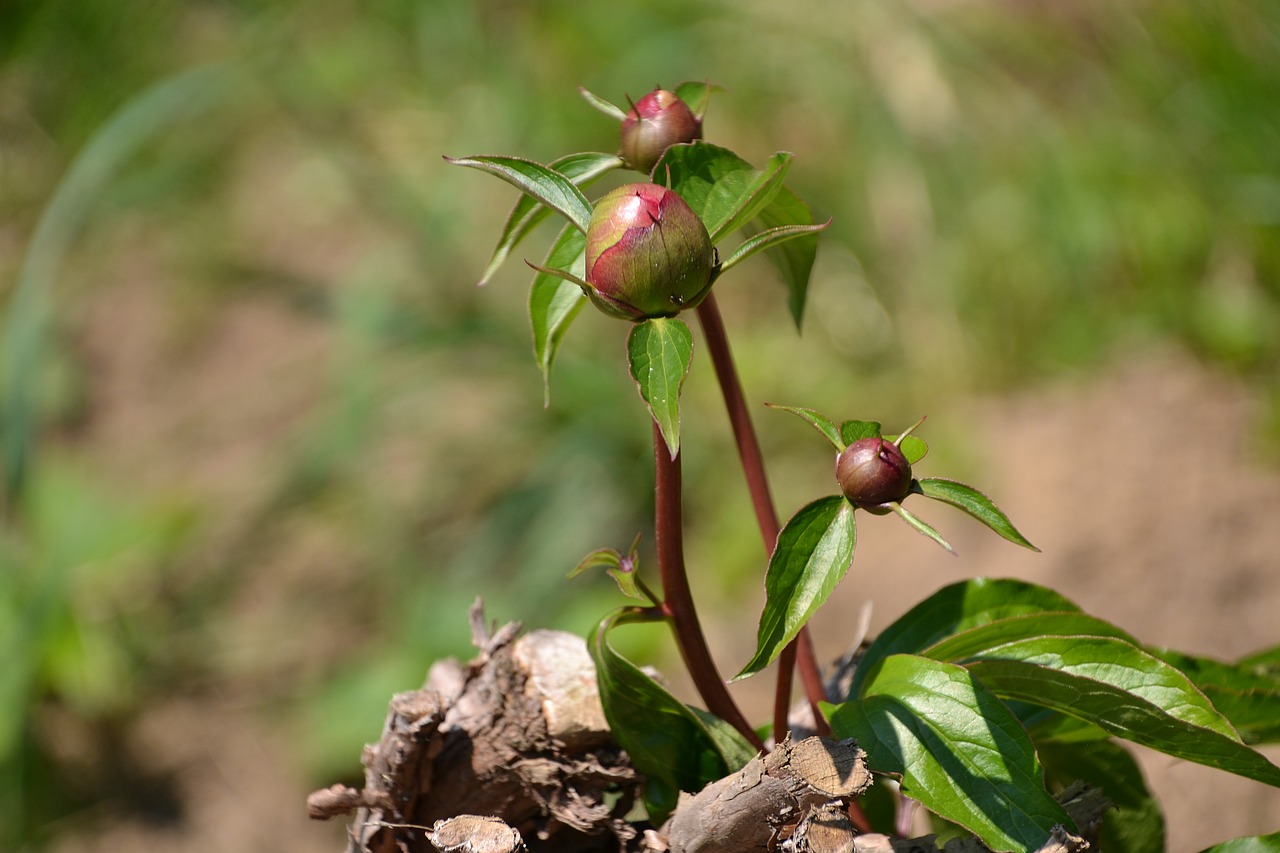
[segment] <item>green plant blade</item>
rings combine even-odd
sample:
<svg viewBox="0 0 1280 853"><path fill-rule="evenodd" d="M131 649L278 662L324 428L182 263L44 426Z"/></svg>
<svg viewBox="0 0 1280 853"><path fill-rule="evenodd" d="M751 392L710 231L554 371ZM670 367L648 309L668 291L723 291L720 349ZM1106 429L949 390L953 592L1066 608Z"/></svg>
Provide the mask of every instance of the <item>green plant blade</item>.
<svg viewBox="0 0 1280 853"><path fill-rule="evenodd" d="M1244 837L1230 840L1205 849L1200 853L1280 853L1280 831L1263 836Z"/></svg>
<svg viewBox="0 0 1280 853"><path fill-rule="evenodd" d="M703 119L707 110L711 94L715 92L724 91L723 87L704 81L685 81L677 86L673 91L690 109L699 120Z"/></svg>
<svg viewBox="0 0 1280 853"><path fill-rule="evenodd" d="M928 447L925 441L913 435L906 436L899 441L897 436L887 435L883 437L888 441L896 443L910 465L914 465L927 455Z"/></svg>
<svg viewBox="0 0 1280 853"><path fill-rule="evenodd" d="M739 769L756 753L739 734L708 713L689 708L613 648L606 635L614 626L635 620L627 610L617 610L600 622L590 636L588 646L597 670L597 680L604 713L614 737L627 753L635 767L646 777L645 799L652 819L659 824L674 807L678 791L696 792L708 783Z"/></svg>
<svg viewBox="0 0 1280 853"><path fill-rule="evenodd" d="M550 209L527 194L522 194L516 202L508 216L488 265L484 271L478 284L482 286L488 283L506 260L512 250L550 213ZM616 155L593 152L586 152L566 156L552 162L549 168L561 174L578 187L586 186L602 175L623 165L621 158Z"/></svg>
<svg viewBox="0 0 1280 853"><path fill-rule="evenodd" d="M911 527L932 540L953 555L957 553L954 547L933 527L907 510L899 502L894 502L889 505L894 512L906 522Z"/></svg>
<svg viewBox="0 0 1280 853"><path fill-rule="evenodd" d="M771 557L766 577L766 601L759 625L756 653L734 680L749 677L769 665L827 599L834 588L847 572L853 559L856 540L854 509L841 495L816 500L800 510L782 529Z"/></svg>
<svg viewBox="0 0 1280 853"><path fill-rule="evenodd" d="M1009 642L1047 636L1091 636L1117 638L1136 645L1136 641L1130 635L1102 619L1077 611L1028 613L1000 619L960 631L942 639L921 651L922 655L941 661L958 662L983 653Z"/></svg>
<svg viewBox="0 0 1280 853"><path fill-rule="evenodd" d="M892 655L878 662L866 680L860 701L827 708L833 730L839 737L853 737L868 754L872 770L900 775L903 792L945 819L965 827L994 851L1032 851L1043 843L1055 825L1072 825L1068 815L1046 790L1043 771L1026 731L1005 705L965 668L913 655Z"/></svg>
<svg viewBox="0 0 1280 853"><path fill-rule="evenodd" d="M815 410L806 408L786 406L775 404L765 404L770 408L795 414L813 426L829 440L838 451L842 451L846 445L842 440L839 432L834 423Z"/></svg>
<svg viewBox="0 0 1280 853"><path fill-rule="evenodd" d="M723 274L739 263L756 254L791 240L818 232L828 227L831 220L815 225L799 225L779 226L756 234L744 241L721 265L719 274Z"/></svg>
<svg viewBox="0 0 1280 853"><path fill-rule="evenodd" d="M461 158L443 157L450 164L478 169L501 178L544 205L562 214L579 230L585 233L589 224L592 209L584 194L567 177L543 165L527 159L507 156L476 156Z"/></svg>
<svg viewBox="0 0 1280 853"><path fill-rule="evenodd" d="M714 244L756 217L771 201L780 188L793 158L789 153L780 152L771 157L764 170L757 170L731 151L708 143L676 144L667 149L654 167L653 174L662 181L669 174L671 186L703 220Z"/></svg>
<svg viewBox="0 0 1280 853"><path fill-rule="evenodd" d="M1079 612L1079 607L1053 590L1016 580L978 578L948 585L922 601L882 631L866 652L853 680L850 696L856 697L865 674L877 661L896 653L919 653L945 638L974 627L1020 615L1047 612Z"/></svg>
<svg viewBox="0 0 1280 853"><path fill-rule="evenodd" d="M1247 666L1259 672L1266 672L1276 675L1280 675L1280 645L1257 651L1241 659L1238 663L1243 666Z"/></svg>
<svg viewBox="0 0 1280 853"><path fill-rule="evenodd" d="M965 484L950 480L938 478L927 478L918 481L924 496L947 503L960 509L984 524L1004 538L1014 543L1038 552L1039 550L1016 529L1006 515L983 493Z"/></svg>
<svg viewBox="0 0 1280 853"><path fill-rule="evenodd" d="M583 98L594 108L620 122L626 118L626 112L612 103L596 95L583 87L579 86L579 91Z"/></svg>
<svg viewBox="0 0 1280 853"><path fill-rule="evenodd" d="M1100 833L1099 848L1110 853L1162 853L1165 849L1165 822L1159 805L1148 789L1140 769L1130 752L1110 740L1083 744L1043 743L1035 739L1037 751L1051 784L1059 790L1076 781L1082 781L1101 790L1113 804L1113 809L1106 814Z"/></svg>
<svg viewBox="0 0 1280 853"><path fill-rule="evenodd" d="M687 325L677 318L656 318L636 324L629 334L627 344L630 371L644 400L661 432L673 459L679 453L680 429L678 402L680 391L691 364L692 352L692 334Z"/></svg>
<svg viewBox="0 0 1280 853"><path fill-rule="evenodd" d="M1226 717L1245 742L1250 744L1273 743L1280 741L1280 675L1251 665L1230 664L1162 649L1146 649L1184 674L1210 699L1216 709Z"/></svg>
<svg viewBox="0 0 1280 853"><path fill-rule="evenodd" d="M1117 737L1184 759L1280 787L1280 769L1241 741L1230 724L1182 672L1128 642L1112 637L1033 637L1008 643L975 656L964 665L997 695L1047 707L1085 721Z"/></svg>
<svg viewBox="0 0 1280 853"><path fill-rule="evenodd" d="M766 255L777 271L788 291L788 305L797 330L801 329L803 315L807 299L807 290L819 243L817 233L809 233L770 247ZM792 191L784 186L776 194L768 206L761 210L756 219L748 226L747 231L792 226L809 226L814 224L813 214L808 205Z"/></svg>
<svg viewBox="0 0 1280 853"><path fill-rule="evenodd" d="M529 312L535 358L542 374L544 386L544 406L550 405L550 375L557 351L571 323L579 314L588 299L577 284L547 272L539 271L535 277L530 291ZM580 278L585 275L585 235L571 226L566 226L561 232L546 258L545 267L562 269Z"/></svg>
<svg viewBox="0 0 1280 853"><path fill-rule="evenodd" d="M843 442L848 445L865 438L877 437L881 435L881 423L873 421L847 420L840 425L840 435Z"/></svg>

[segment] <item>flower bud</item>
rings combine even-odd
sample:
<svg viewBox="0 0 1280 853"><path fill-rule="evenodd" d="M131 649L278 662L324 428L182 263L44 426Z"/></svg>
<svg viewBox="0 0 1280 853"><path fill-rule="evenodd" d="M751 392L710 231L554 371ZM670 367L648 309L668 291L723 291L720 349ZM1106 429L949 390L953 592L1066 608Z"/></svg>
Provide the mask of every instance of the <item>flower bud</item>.
<svg viewBox="0 0 1280 853"><path fill-rule="evenodd" d="M897 446L877 436L856 440L838 455L836 466L836 478L844 495L858 507L873 511L885 504L902 500L909 493L912 482L912 474L910 464Z"/></svg>
<svg viewBox="0 0 1280 853"><path fill-rule="evenodd" d="M685 308L697 305L709 289L715 264L715 252L704 223L677 193L654 183L632 183L611 191L597 202L588 227L585 257L586 282L592 287L588 294L605 313L635 321L656 317L673 316Z"/></svg>
<svg viewBox="0 0 1280 853"><path fill-rule="evenodd" d="M701 123L685 102L671 91L656 89L640 99L627 113L621 125L621 154L631 168L648 173L666 149L674 144L691 142L701 138Z"/></svg>

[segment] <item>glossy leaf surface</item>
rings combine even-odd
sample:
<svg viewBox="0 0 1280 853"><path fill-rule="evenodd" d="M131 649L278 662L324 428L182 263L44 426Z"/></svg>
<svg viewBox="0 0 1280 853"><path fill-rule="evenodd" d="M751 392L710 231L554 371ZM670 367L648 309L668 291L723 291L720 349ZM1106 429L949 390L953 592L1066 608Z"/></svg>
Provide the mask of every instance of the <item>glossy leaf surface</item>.
<svg viewBox="0 0 1280 853"><path fill-rule="evenodd" d="M812 409L771 404L767 404L770 408L795 414L817 429L840 451L846 446L842 440L838 429L833 422L817 411Z"/></svg>
<svg viewBox="0 0 1280 853"><path fill-rule="evenodd" d="M529 312L533 341L534 354L544 381L544 405L550 404L550 374L557 351L568 328L588 301L580 286L548 272L538 271L531 288L529 300ZM546 258L544 267L565 270L581 279L585 274L585 234L567 225L561 232Z"/></svg>
<svg viewBox="0 0 1280 853"><path fill-rule="evenodd" d="M834 588L847 572L853 559L856 535L853 507L840 495L817 500L801 509L784 527L779 536L766 573L766 601L758 628L757 649L752 659L735 678L746 678L769 665L827 599Z"/></svg>
<svg viewBox="0 0 1280 853"><path fill-rule="evenodd" d="M922 492L926 496L955 506L984 524L1009 541L1035 551L1040 551L1017 530L1008 518L985 494L965 484L950 480L938 478L928 478L918 481Z"/></svg>
<svg viewBox="0 0 1280 853"><path fill-rule="evenodd" d="M783 151L771 157L763 170L757 170L728 149L702 142L670 146L655 166L653 174L663 183L669 171L670 185L704 221L714 244L751 220L767 207L780 189L793 156Z"/></svg>
<svg viewBox="0 0 1280 853"><path fill-rule="evenodd" d="M679 453L680 431L678 402L680 391L691 364L692 352L692 333L686 324L675 318L657 318L636 324L629 334L627 343L630 371L639 388L642 397L659 427L673 459Z"/></svg>
<svg viewBox="0 0 1280 853"><path fill-rule="evenodd" d="M567 177L543 165L527 159L507 156L477 156L465 158L444 158L448 163L478 169L503 179L542 204L564 215L575 228L585 233L591 217L591 206L581 191Z"/></svg>

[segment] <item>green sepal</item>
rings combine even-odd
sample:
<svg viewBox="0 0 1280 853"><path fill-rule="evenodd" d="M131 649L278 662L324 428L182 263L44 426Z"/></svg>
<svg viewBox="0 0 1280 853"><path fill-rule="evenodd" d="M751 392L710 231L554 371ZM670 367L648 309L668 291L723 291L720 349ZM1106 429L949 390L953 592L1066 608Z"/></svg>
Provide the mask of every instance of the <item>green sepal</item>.
<svg viewBox="0 0 1280 853"><path fill-rule="evenodd" d="M589 91L584 87L579 86L579 91L583 98L594 108L619 122L625 120L626 116L626 112L619 107Z"/></svg>
<svg viewBox="0 0 1280 853"><path fill-rule="evenodd" d="M535 358L543 378L544 388L544 406L550 405L550 375L557 351L568 328L587 302L582 279L585 274L585 235L570 225L566 225L549 251L543 269L539 269L531 287L529 299L529 313ZM556 269L569 273L574 278L566 279Z"/></svg>
<svg viewBox="0 0 1280 853"><path fill-rule="evenodd" d="M770 408L795 414L813 426L829 440L838 451L842 451L846 445L842 440L839 431L833 422L815 410L806 408L786 406L777 404L765 404Z"/></svg>
<svg viewBox="0 0 1280 853"><path fill-rule="evenodd" d="M839 430L842 442L847 446L861 439L881 436L881 423L874 421L846 420L840 426Z"/></svg>
<svg viewBox="0 0 1280 853"><path fill-rule="evenodd" d="M933 527L907 510L898 502L890 502L889 507L911 527L932 540L953 555L957 553L954 547Z"/></svg>
<svg viewBox="0 0 1280 853"><path fill-rule="evenodd" d="M722 262L718 274L723 274L737 264L758 253L775 247L784 242L815 233L823 230L829 226L829 221L815 225L797 225L779 226L756 234L747 239Z"/></svg>
<svg viewBox="0 0 1280 853"><path fill-rule="evenodd" d="M692 357L692 333L684 322L676 318L654 318L635 324L628 337L627 346L630 371L643 399L659 428L673 459L678 455L680 441L679 395L690 366Z"/></svg>

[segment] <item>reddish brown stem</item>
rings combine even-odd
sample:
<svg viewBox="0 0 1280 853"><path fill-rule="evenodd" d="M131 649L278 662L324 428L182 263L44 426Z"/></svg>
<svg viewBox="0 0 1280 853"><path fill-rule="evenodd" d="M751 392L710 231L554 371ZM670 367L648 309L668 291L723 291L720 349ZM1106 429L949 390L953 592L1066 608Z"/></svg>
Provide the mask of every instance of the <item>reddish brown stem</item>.
<svg viewBox="0 0 1280 853"><path fill-rule="evenodd" d="M711 657L695 609L684 562L682 528L682 480L680 456L672 458L660 429L655 421L653 428L655 464L655 545L664 598L664 609L668 614L684 663L709 711L732 725L756 748L763 750L764 746L733 700Z"/></svg>
<svg viewBox="0 0 1280 853"><path fill-rule="evenodd" d="M760 448L728 341L727 333L713 292L696 309L721 389L742 464L758 525L767 553L772 554L781 526L772 498ZM811 706L819 733L830 733L817 704L827 698L811 641L806 628L802 629L796 640L787 646L779 657L774 709L774 738L777 743L787 734L793 669L798 664L806 696Z"/></svg>

